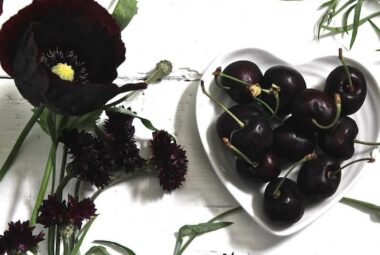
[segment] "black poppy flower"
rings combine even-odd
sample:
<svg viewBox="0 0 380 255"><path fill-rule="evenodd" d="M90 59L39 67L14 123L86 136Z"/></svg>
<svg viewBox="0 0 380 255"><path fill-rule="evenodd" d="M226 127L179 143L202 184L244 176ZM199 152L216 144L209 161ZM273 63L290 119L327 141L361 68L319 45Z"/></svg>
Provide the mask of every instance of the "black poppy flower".
<svg viewBox="0 0 380 255"><path fill-rule="evenodd" d="M64 201L60 201L54 196L49 195L47 199L42 202L42 204L39 209L39 214L37 218L37 223L44 225L46 227L50 227L56 225L61 225L67 222L67 212L66 214L67 209L66 205Z"/></svg>
<svg viewBox="0 0 380 255"><path fill-rule="evenodd" d="M118 94L127 91L146 88L146 84L142 83L125 85L120 87L111 82L117 77L117 68L125 59L125 47L121 39L121 31L113 18L106 10L93 0L34 0L31 4L22 9L14 16L4 23L0 31L0 60L2 68L14 79L16 85L23 97L29 101L33 106L45 105L55 112L66 115L80 115L97 109Z"/></svg>
<svg viewBox="0 0 380 255"><path fill-rule="evenodd" d="M151 147L153 155L151 162L159 171L159 175L160 183L164 190L171 191L178 188L185 180L185 176L187 172L187 167L188 159L187 161L186 151L182 149L180 145L177 144L175 138L165 131L161 130L153 133L153 139L151 142Z"/></svg>
<svg viewBox="0 0 380 255"><path fill-rule="evenodd" d="M77 200L79 199L72 197L74 196L69 195L67 205L67 213L69 221L74 225L80 229L83 221L88 220L95 216L96 209L94 204L92 200L88 198L86 198L80 201Z"/></svg>
<svg viewBox="0 0 380 255"><path fill-rule="evenodd" d="M73 159L67 166L69 173L85 181L87 181L99 188L102 188L110 183L110 174L114 167L112 158L105 143L99 139L86 132L80 132L76 129L71 130L64 130L61 140L69 149L69 153Z"/></svg>
<svg viewBox="0 0 380 255"><path fill-rule="evenodd" d="M8 229L4 232L3 236L0 236L0 254L18 254L22 253L23 254L29 251L34 252L38 249L38 243L43 240L44 234L41 232L35 236L33 233L34 227L30 227L28 221L23 222L19 221L15 222L10 222L8 225Z"/></svg>
<svg viewBox="0 0 380 255"><path fill-rule="evenodd" d="M111 110L107 110L106 114L108 118L105 123L105 128L108 146L111 154L113 158L115 164L118 168L122 168L128 172L140 167L142 167L145 162L145 160L140 156L138 147L134 138L135 128L133 125L134 118L132 116L115 111Z"/></svg>

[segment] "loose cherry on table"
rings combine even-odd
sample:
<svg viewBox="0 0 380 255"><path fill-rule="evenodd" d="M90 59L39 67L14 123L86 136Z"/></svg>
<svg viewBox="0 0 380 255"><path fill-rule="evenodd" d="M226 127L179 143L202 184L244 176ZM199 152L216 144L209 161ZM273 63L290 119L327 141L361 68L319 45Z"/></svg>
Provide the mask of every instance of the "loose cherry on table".
<svg viewBox="0 0 380 255"><path fill-rule="evenodd" d="M338 159L332 158L324 155L312 160L308 161L304 163L300 170L298 174L297 183L299 190L309 199L314 200L318 200L326 198L332 196L336 191L339 185L341 178L341 171L348 166L361 161L366 161L370 163L374 162L374 158L371 157L358 159L351 162L341 167Z"/></svg>
<svg viewBox="0 0 380 255"><path fill-rule="evenodd" d="M274 84L279 87L279 103L278 112L280 116L286 115L290 113L290 106L296 96L306 88L306 83L302 75L298 71L291 67L282 65L278 65L270 68L265 72L260 84L263 89L270 89ZM264 93L260 95L266 103L274 109L276 105L276 101L274 97L270 95Z"/></svg>
<svg viewBox="0 0 380 255"><path fill-rule="evenodd" d="M328 130L324 130L318 133L318 144L322 151L327 155L336 159L345 160L349 159L353 156L355 151L354 144L358 143L366 145L378 146L380 143L376 142L367 142L356 139L359 130L357 125L355 121L351 118L347 116L343 116L337 123L334 127Z"/></svg>
<svg viewBox="0 0 380 255"><path fill-rule="evenodd" d="M244 123L232 113L223 105L212 97L205 89L203 80L201 82L201 86L202 92L214 102L227 112L237 123L239 125L239 129L235 129L231 134L229 138L232 144L236 147L243 153L247 155L255 155L257 158L263 155L272 147L273 141L273 131L270 124L266 118L261 116L253 116Z"/></svg>
<svg viewBox="0 0 380 255"><path fill-rule="evenodd" d="M303 196L299 190L296 183L287 177L295 168L299 164L312 159L316 158L317 154L313 153L307 155L300 161L292 165L292 166L283 177L277 178L269 183L266 187L264 192L264 196L263 207L265 215L271 220L275 222L286 224L290 224L296 222L303 216L304 212L304 205Z"/></svg>
<svg viewBox="0 0 380 255"><path fill-rule="evenodd" d="M315 134L312 130L301 128L293 117L289 117L289 118L285 120L284 124L274 129L274 138L273 147L275 152L282 158L287 159L291 161L295 161L299 160L308 154L312 153L316 147L316 139Z"/></svg>
<svg viewBox="0 0 380 255"><path fill-rule="evenodd" d="M354 113L359 110L363 103L366 97L367 92L367 88L366 81L365 77L361 71L355 67L346 65L342 55L342 49L339 49L339 57L342 63L342 65L334 69L327 77L324 92L328 94L333 97L335 93L339 94L341 98L342 110L342 115L349 115Z"/></svg>
<svg viewBox="0 0 380 255"><path fill-rule="evenodd" d="M292 105L292 114L296 119L301 128L317 130L320 129L328 129L334 126L338 120L340 116L341 108L340 98L339 94L335 94L335 102L330 96L323 92L316 89L309 88L302 91L295 99Z"/></svg>

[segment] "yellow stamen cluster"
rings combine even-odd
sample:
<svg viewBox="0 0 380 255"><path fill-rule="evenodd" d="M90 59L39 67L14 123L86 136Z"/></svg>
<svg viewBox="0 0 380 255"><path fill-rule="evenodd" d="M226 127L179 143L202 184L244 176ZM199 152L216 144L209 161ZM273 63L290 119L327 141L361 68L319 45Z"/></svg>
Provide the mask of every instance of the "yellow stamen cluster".
<svg viewBox="0 0 380 255"><path fill-rule="evenodd" d="M73 66L68 65L65 63L59 63L57 64L51 68L51 71L55 74L59 76L62 80L73 81L75 72L72 67Z"/></svg>

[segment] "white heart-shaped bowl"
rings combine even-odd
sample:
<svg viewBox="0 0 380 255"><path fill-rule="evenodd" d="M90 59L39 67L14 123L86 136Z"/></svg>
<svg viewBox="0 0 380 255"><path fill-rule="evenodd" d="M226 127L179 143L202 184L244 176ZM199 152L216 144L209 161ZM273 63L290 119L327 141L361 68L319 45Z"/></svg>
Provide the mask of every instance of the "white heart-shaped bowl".
<svg viewBox="0 0 380 255"><path fill-rule="evenodd" d="M359 163L352 165L343 171L341 181L338 189L332 197L311 205L307 204L303 217L297 222L288 226L280 226L269 221L263 213L262 208L264 185L247 183L236 172L232 153L222 143L216 133L215 123L218 116L223 111L213 103L199 89L196 98L196 118L199 134L205 151L214 170L225 187L253 219L262 227L274 235L285 236L297 232L311 223L341 199L344 195L358 180L362 173L366 163ZM302 74L305 79L308 88L316 88L323 90L325 79L332 70L341 64L337 56L328 56L315 59L305 64L294 66L265 51L258 49L247 48L234 51L217 58L209 65L202 78L205 84L206 90L215 98L227 106L233 105L232 101L222 89L215 85L212 74L218 66L224 68L229 64L238 60L248 60L257 64L263 73L269 68L279 64L292 66ZM378 141L380 106L380 93L376 81L366 68L352 59L346 59L348 64L358 67L365 75L367 82L367 97L361 109L351 117L357 122L359 129L358 139L366 141ZM373 147L365 146L356 144L354 159L369 155ZM295 179L298 171L293 172L289 178Z"/></svg>

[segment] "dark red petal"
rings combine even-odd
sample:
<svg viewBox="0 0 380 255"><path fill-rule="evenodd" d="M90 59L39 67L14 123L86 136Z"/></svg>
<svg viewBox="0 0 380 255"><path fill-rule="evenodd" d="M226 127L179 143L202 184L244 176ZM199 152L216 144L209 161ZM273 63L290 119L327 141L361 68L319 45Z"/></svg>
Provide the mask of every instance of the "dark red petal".
<svg viewBox="0 0 380 255"><path fill-rule="evenodd" d="M0 61L3 68L9 75L13 76L13 72L12 63L18 47L24 33L31 23L46 24L46 27L53 28L49 31L56 31L51 36L47 34L43 35L50 39L57 38L50 43L55 43L58 45L53 45L45 42L44 46L65 47L70 47L79 54L84 54L83 58L91 56L90 63L95 63L93 58L97 57L97 63L101 63L101 68L97 65L89 67L100 71L95 76L108 79L108 83L116 77L116 67L122 63L125 59L125 48L121 39L120 30L113 18L105 9L93 0L35 0L29 5L21 10L14 16L4 23L0 33ZM95 78L94 82L106 82L103 80L96 80ZM67 39L63 41L57 40L63 38ZM73 43L74 41L76 45L69 45Z"/></svg>
<svg viewBox="0 0 380 255"><path fill-rule="evenodd" d="M36 106L43 104L55 112L66 115L80 115L98 109L109 100L118 94L127 91L146 88L146 83L132 84L128 84L121 87L111 83L109 84L94 83L82 84L63 80L54 74L38 61L39 50L35 41L34 32L35 25L31 25L22 40L21 45L14 59L14 78L16 85L23 96L26 99L32 104Z"/></svg>

